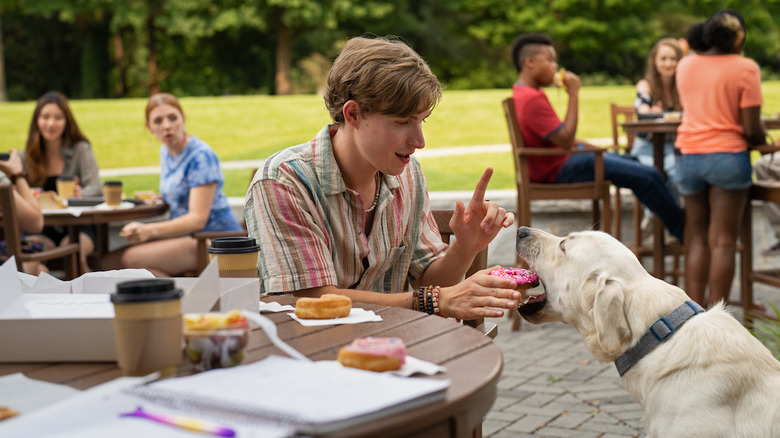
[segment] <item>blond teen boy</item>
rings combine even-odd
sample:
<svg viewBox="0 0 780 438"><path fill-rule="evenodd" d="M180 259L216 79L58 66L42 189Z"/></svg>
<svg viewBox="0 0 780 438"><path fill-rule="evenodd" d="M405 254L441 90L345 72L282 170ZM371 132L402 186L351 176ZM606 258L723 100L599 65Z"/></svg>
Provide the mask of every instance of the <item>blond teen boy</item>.
<svg viewBox="0 0 780 438"><path fill-rule="evenodd" d="M513 225L514 215L483 198L493 169L486 170L467 206L458 200L451 224L457 240L448 247L442 241L431 213L425 178L413 152L426 146L421 126L441 97L441 85L420 56L402 42L386 38L350 38L329 73L325 102L333 121L307 143L289 148L270 157L256 174L247 193L245 212L249 233L261 246L258 263L263 293L291 293L297 296L318 296L328 293L343 294L357 301L431 311L427 299L420 300L420 292L436 292L438 309L440 315L467 319L502 316L503 310L516 308L520 293L513 291L514 281L488 276L488 269L462 280L475 254L484 249L501 229Z"/></svg>

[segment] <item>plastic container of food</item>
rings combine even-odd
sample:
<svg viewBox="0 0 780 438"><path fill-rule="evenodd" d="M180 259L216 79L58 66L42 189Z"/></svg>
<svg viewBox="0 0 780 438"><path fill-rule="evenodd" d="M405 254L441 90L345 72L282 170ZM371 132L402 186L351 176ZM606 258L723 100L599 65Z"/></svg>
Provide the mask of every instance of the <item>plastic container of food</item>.
<svg viewBox="0 0 780 438"><path fill-rule="evenodd" d="M249 327L247 320L238 311L234 310L226 313L185 314L183 318L184 324L183 330L186 356L196 369L203 371L216 368L230 367L241 364L244 359L244 351L248 343Z"/></svg>

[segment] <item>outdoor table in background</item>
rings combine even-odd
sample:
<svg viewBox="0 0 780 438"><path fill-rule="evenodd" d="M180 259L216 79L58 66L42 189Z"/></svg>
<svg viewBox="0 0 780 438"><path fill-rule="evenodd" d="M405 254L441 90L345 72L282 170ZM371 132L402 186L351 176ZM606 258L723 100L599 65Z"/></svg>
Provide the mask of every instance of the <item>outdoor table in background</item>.
<svg viewBox="0 0 780 438"><path fill-rule="evenodd" d="M628 134L647 133L652 133L653 153L653 157L655 166L661 174L664 180L666 180L666 175L663 165L664 161L663 156L666 134L675 133L681 121L667 121L660 119L639 120L622 123L623 130ZM652 275L660 279L665 279L665 271L664 256L666 252L664 234L664 226L658 215L653 215L653 270Z"/></svg>
<svg viewBox="0 0 780 438"><path fill-rule="evenodd" d="M65 210L61 211L44 210L44 226L67 226L71 241L78 242L77 237L81 226L96 225L96 241L95 256L99 259L107 253L109 240L108 229L110 223L150 218L164 214L169 210L167 204L159 203L150 205L136 205L130 208L105 209L97 208L80 208L81 214L76 217Z"/></svg>
<svg viewBox="0 0 780 438"><path fill-rule="evenodd" d="M449 319L401 308L354 302L354 306L372 310L383 317L383 321L350 325L334 325L318 327L304 327L289 317L285 312L264 314L276 323L279 337L312 360L335 360L340 347L359 337L373 336L402 338L407 347L409 355L447 367L447 372L415 378L449 379L451 383L444 400L335 432L331 436L412 437L480 437L483 418L490 409L497 396L497 385L503 366L501 350L483 333ZM20 372L30 378L67 385L79 389L86 389L119 377L120 373L115 363L31 363L27 364L0 364L0 376ZM286 355L273 345L261 329L255 327L250 336L245 363L258 361L272 354ZM296 299L288 296L263 297L263 301L276 301L282 304L294 304ZM181 368L182 374L189 372L186 363Z"/></svg>

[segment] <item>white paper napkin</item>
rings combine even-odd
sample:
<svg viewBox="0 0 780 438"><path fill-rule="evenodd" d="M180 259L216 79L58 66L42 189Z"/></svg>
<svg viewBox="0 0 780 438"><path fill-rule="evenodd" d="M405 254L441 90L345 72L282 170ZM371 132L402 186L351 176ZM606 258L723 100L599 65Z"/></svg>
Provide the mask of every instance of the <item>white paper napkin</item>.
<svg viewBox="0 0 780 438"><path fill-rule="evenodd" d="M130 209L135 207L135 204L127 201L122 201L119 206L109 206L104 202L93 207L94 209L99 210L117 210Z"/></svg>
<svg viewBox="0 0 780 438"><path fill-rule="evenodd" d="M347 324L354 324L366 322L373 322L382 321L381 317L372 311L359 308L352 308L350 313L347 317L330 319L303 319L299 318L293 313L287 313L290 317L297 321L302 325L307 327L332 325Z"/></svg>
<svg viewBox="0 0 780 438"><path fill-rule="evenodd" d="M259 309L261 313L266 312L275 312L290 311L294 311L294 306L290 305L282 305L277 302L269 302L259 301Z"/></svg>
<svg viewBox="0 0 780 438"><path fill-rule="evenodd" d="M408 377L416 373L419 373L427 375L434 375L441 372L446 372L447 368L443 366L407 355L405 359L405 362L401 368L390 372L390 373L404 377Z"/></svg>
<svg viewBox="0 0 780 438"><path fill-rule="evenodd" d="M397 375L403 377L409 377L415 374L435 375L435 374L447 371L447 368L430 362L407 355L405 359L405 362L400 369L386 372L388 373ZM337 361L333 361L331 362L338 363Z"/></svg>
<svg viewBox="0 0 780 438"><path fill-rule="evenodd" d="M42 214L68 214L77 217L81 216L82 212L84 211L85 207L68 207L61 209L42 209Z"/></svg>

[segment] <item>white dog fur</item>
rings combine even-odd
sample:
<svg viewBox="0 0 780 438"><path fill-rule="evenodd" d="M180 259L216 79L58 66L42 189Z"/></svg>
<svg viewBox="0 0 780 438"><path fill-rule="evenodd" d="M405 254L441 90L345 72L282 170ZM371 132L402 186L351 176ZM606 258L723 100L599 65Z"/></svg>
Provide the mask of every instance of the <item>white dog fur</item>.
<svg viewBox="0 0 780 438"><path fill-rule="evenodd" d="M666 340L627 371L622 378L622 384L643 407L645 431L650 438L780 437L780 362L733 317L720 304L690 319ZM516 248L518 253L541 278L547 297L547 303L538 313L523 316L532 323L560 321L574 326L583 337L588 348L600 361L611 362L639 341L653 323L690 299L683 290L651 276L625 246L608 234L592 231L573 233L563 239L537 229L523 228L518 229Z"/></svg>

